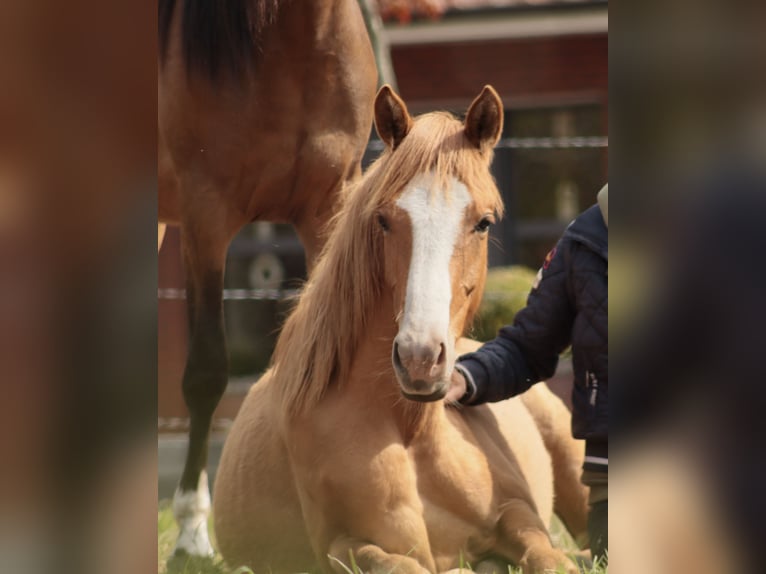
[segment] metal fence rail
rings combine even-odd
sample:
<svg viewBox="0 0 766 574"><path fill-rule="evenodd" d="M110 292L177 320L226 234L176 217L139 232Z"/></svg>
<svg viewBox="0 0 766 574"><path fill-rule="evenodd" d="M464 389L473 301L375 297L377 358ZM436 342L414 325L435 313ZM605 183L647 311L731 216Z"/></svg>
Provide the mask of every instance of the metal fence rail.
<svg viewBox="0 0 766 574"><path fill-rule="evenodd" d="M190 427L190 419L187 417L158 417L157 427L159 432L179 433L188 431ZM229 418L216 418L211 421L211 431L215 432L228 431L233 423L233 419ZM253 377L254 383L257 377Z"/></svg>
<svg viewBox="0 0 766 574"><path fill-rule="evenodd" d="M223 300L228 301L281 301L294 299L300 295L301 290L297 289L287 289L283 290L275 289L223 289ZM186 295L185 289L171 288L158 288L158 300L186 300ZM508 297L508 293L500 292L485 292L483 296L484 300L500 300Z"/></svg>
<svg viewBox="0 0 766 574"><path fill-rule="evenodd" d="M245 300L276 301L293 299L300 294L300 290L296 289L223 289L223 299L230 301ZM158 288L158 299L165 300L186 300L186 293L185 289L173 288Z"/></svg>

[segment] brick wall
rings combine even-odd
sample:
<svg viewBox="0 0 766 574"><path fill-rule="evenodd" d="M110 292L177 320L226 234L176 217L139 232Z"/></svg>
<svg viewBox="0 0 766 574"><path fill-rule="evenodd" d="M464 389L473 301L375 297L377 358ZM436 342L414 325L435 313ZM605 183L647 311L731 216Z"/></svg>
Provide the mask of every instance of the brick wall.
<svg viewBox="0 0 766 574"><path fill-rule="evenodd" d="M405 101L429 100L472 99L487 82L495 87L506 102L543 96L549 98L559 96L566 98L582 94L593 94L606 103L608 88L608 40L606 35L504 40L476 43L400 46L392 47L392 57L399 89Z"/></svg>

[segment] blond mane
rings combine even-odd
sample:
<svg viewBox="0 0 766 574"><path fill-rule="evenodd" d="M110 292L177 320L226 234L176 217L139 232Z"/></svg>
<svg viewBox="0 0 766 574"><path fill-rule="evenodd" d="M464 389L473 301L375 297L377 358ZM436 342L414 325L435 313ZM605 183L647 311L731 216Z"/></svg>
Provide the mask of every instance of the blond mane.
<svg viewBox="0 0 766 574"><path fill-rule="evenodd" d="M488 201L500 217L503 209L502 200L489 170L491 153L482 153L465 139L463 123L447 113L437 112L417 117L412 128L394 153L388 148L359 181L347 189L340 209L329 225L329 238L296 306L285 323L273 356L273 381L281 395L282 408L288 413L297 413L316 404L332 381L343 382L348 376L357 346L367 327L371 310L380 297L383 284L382 271L381 235L375 216L377 210L395 199L415 176L428 172L434 172L437 186L446 190L448 181L454 177L464 183L476 199Z"/></svg>

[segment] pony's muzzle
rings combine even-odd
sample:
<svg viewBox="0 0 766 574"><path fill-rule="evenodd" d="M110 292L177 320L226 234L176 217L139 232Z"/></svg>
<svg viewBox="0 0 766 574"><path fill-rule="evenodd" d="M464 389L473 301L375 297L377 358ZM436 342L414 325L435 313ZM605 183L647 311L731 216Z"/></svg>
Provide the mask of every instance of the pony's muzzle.
<svg viewBox="0 0 766 574"><path fill-rule="evenodd" d="M400 334L394 341L392 356L392 364L403 394L408 398L415 400L437 400L443 397L448 387L446 383L447 365L447 347L444 341L434 337L427 341L421 342Z"/></svg>

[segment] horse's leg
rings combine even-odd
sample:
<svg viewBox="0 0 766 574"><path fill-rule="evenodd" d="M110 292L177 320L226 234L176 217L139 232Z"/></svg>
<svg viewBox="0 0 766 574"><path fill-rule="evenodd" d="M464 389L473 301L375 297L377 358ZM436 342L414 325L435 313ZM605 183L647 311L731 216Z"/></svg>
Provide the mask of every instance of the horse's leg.
<svg viewBox="0 0 766 574"><path fill-rule="evenodd" d="M205 224L185 222L182 228L182 244L187 280L187 305L190 329L190 346L182 382L183 394L190 416L190 426L188 448L184 470L173 500L173 510L180 530L175 550L176 554L207 556L214 554L207 532L207 519L210 508L210 497L206 470L209 432L213 413L226 387L228 364L224 328L222 294L226 250L234 232L222 227L223 217L217 218L206 212Z"/></svg>
<svg viewBox="0 0 766 574"><path fill-rule="evenodd" d="M543 382L521 395L522 400L535 421L552 461L554 477L554 509L580 548L588 548L588 534L587 527L589 507L588 502L588 488L581 483L582 466L584 461L584 441L573 439L571 431L571 414L560 398L553 393Z"/></svg>
<svg viewBox="0 0 766 574"><path fill-rule="evenodd" d="M310 217L293 223L293 226L304 249L307 274L311 272L324 243L321 233L321 229L322 225L318 218Z"/></svg>
<svg viewBox="0 0 766 574"><path fill-rule="evenodd" d="M301 213L291 222L304 248L308 273L310 273L326 241L328 233L328 222L336 212L342 200L342 196L346 191L346 186L361 176L361 161L349 163L345 171L334 171L325 177L318 177L322 184L317 184L317 172L325 170L326 166L313 169L304 169L303 175L296 184L297 189L310 189L314 191L313 197L319 199L305 206Z"/></svg>
<svg viewBox="0 0 766 574"><path fill-rule="evenodd" d="M339 536L331 543L328 554L331 558L330 563L334 571L338 574L347 574L351 570L374 574L389 574L393 572L404 574L426 574L430 572L416 560L409 556L388 553L370 542L347 536ZM355 570L350 562L352 556L357 568Z"/></svg>
<svg viewBox="0 0 766 574"><path fill-rule="evenodd" d="M158 248L157 246L158 252L159 252L162 246L166 230L167 225L164 223L160 222L159 224L158 222Z"/></svg>
<svg viewBox="0 0 766 574"><path fill-rule="evenodd" d="M560 550L553 547L547 530L542 520L529 502L521 499L512 499L503 503L500 521L500 528L501 536L495 551L499 554L511 560L520 566L525 574L542 574L547 571L564 572L568 574L578 574L578 569L570 559Z"/></svg>

